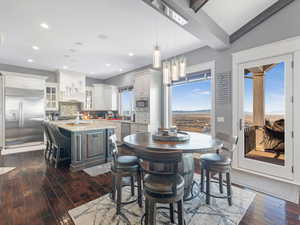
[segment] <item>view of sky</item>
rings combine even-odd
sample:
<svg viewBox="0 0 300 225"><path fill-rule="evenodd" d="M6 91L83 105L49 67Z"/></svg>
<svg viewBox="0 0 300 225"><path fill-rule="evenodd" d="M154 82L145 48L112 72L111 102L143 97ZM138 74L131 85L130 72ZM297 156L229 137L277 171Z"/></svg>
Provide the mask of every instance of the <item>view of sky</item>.
<svg viewBox="0 0 300 225"><path fill-rule="evenodd" d="M128 113L130 113L133 102L133 91L123 91L121 94L121 107L122 115L131 115Z"/></svg>
<svg viewBox="0 0 300 225"><path fill-rule="evenodd" d="M284 95L284 62L278 64L270 70L266 72L265 77L265 112L271 114L283 114L285 110L284 111L285 106ZM244 102L245 112L253 112L253 79L245 79L245 87Z"/></svg>
<svg viewBox="0 0 300 225"><path fill-rule="evenodd" d="M188 83L181 85L173 86L172 89L172 110L175 111L179 111L177 110L184 111L207 110L211 110L211 82L210 80L206 80L204 81L200 81Z"/></svg>

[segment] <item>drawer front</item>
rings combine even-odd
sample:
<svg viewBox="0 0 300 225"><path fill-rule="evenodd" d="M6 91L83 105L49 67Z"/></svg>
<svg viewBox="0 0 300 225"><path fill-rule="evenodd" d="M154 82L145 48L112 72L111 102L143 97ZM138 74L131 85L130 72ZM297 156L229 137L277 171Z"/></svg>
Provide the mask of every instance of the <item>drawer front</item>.
<svg viewBox="0 0 300 225"><path fill-rule="evenodd" d="M105 131L96 131L98 132L94 132L88 133L86 135L86 151L87 149L86 156L88 158L90 158L102 155L105 157L106 151L105 145L106 141L105 137L106 137Z"/></svg>

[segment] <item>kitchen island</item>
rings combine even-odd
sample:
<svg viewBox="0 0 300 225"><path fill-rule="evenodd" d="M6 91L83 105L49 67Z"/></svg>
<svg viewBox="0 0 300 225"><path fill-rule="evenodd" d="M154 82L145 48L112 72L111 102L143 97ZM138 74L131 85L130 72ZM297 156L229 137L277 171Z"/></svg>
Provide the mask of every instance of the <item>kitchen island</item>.
<svg viewBox="0 0 300 225"><path fill-rule="evenodd" d="M71 171L76 171L93 166L102 164L110 161L112 157L111 152L111 148L109 140L108 141L109 136L115 133L115 128L114 124L107 122L103 120L99 120L79 121L79 123L75 123L77 121L67 120L65 121L59 121L51 122L60 128L61 132L66 136L70 138L71 142L70 144L71 148L71 162L70 167Z"/></svg>

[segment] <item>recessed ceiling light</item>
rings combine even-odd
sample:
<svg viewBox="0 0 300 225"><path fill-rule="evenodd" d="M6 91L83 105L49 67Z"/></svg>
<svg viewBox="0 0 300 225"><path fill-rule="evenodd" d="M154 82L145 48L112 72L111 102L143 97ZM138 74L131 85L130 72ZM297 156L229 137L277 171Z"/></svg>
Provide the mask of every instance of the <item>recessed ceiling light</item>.
<svg viewBox="0 0 300 225"><path fill-rule="evenodd" d="M109 37L103 34L99 34L98 37L99 39L104 40L108 38Z"/></svg>
<svg viewBox="0 0 300 225"><path fill-rule="evenodd" d="M68 69L68 66L63 66L63 69Z"/></svg>
<svg viewBox="0 0 300 225"><path fill-rule="evenodd" d="M33 46L31 47L35 50L39 50L39 47L37 46Z"/></svg>
<svg viewBox="0 0 300 225"><path fill-rule="evenodd" d="M121 68L118 70L121 72L124 70Z"/></svg>
<svg viewBox="0 0 300 225"><path fill-rule="evenodd" d="M109 67L112 65L108 63L107 62L106 66Z"/></svg>
<svg viewBox="0 0 300 225"><path fill-rule="evenodd" d="M49 29L49 25L45 23L41 23L40 26L45 29Z"/></svg>
<svg viewBox="0 0 300 225"><path fill-rule="evenodd" d="M130 56L134 56L134 53L131 52L127 54Z"/></svg>
<svg viewBox="0 0 300 225"><path fill-rule="evenodd" d="M32 59L27 59L27 62L31 63L35 61Z"/></svg>

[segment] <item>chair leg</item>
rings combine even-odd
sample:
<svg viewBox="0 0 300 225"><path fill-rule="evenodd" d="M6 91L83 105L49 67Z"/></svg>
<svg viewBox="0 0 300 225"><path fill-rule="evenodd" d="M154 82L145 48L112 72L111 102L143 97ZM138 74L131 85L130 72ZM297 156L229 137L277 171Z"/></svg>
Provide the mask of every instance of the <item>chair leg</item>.
<svg viewBox="0 0 300 225"><path fill-rule="evenodd" d="M135 195L134 184L134 177L132 176L130 177L131 187L131 195L134 196Z"/></svg>
<svg viewBox="0 0 300 225"><path fill-rule="evenodd" d="M121 212L122 196L122 178L119 176L117 176L116 181L117 191L116 189L117 193L117 210L116 214L119 215Z"/></svg>
<svg viewBox="0 0 300 225"><path fill-rule="evenodd" d="M232 193L231 184L231 179L229 171L228 173L227 171L226 176L227 192L228 202L229 206L232 206L232 195L231 197Z"/></svg>
<svg viewBox="0 0 300 225"><path fill-rule="evenodd" d="M170 208L170 219L171 223L174 223L174 210L173 203L171 203L169 204Z"/></svg>
<svg viewBox="0 0 300 225"><path fill-rule="evenodd" d="M204 168L201 168L201 176L200 191L203 192L204 190L204 179L205 173Z"/></svg>
<svg viewBox="0 0 300 225"><path fill-rule="evenodd" d="M138 203L141 208L142 206L142 176L140 171L139 170L137 175L138 191Z"/></svg>
<svg viewBox="0 0 300 225"><path fill-rule="evenodd" d="M206 204L208 204L209 206L210 202L210 173L208 169L206 169Z"/></svg>
<svg viewBox="0 0 300 225"><path fill-rule="evenodd" d="M156 205L154 201L150 200L149 201L149 214L148 221L149 221L148 225L156 225Z"/></svg>
<svg viewBox="0 0 300 225"><path fill-rule="evenodd" d="M219 190L222 195L223 193L223 177L221 171L219 174Z"/></svg>
<svg viewBox="0 0 300 225"><path fill-rule="evenodd" d="M47 155L49 151L49 143L47 140L46 144L46 148L44 153L44 157L46 161L47 159Z"/></svg>
<svg viewBox="0 0 300 225"><path fill-rule="evenodd" d="M149 200L147 197L145 200L145 225L149 225Z"/></svg>
<svg viewBox="0 0 300 225"><path fill-rule="evenodd" d="M184 215L183 206L183 199L182 199L177 202L178 210L178 225L184 225L184 217L183 213Z"/></svg>
<svg viewBox="0 0 300 225"><path fill-rule="evenodd" d="M115 201L116 187L116 179L114 174L113 173L112 180L112 200Z"/></svg>

